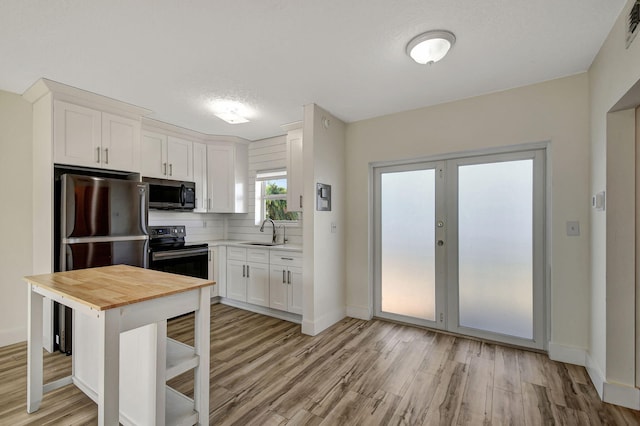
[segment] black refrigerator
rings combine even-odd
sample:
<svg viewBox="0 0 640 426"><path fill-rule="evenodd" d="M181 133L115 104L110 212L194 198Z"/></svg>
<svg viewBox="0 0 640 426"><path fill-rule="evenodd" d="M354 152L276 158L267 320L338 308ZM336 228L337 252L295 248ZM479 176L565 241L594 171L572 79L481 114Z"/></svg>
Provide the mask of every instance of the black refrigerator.
<svg viewBox="0 0 640 426"><path fill-rule="evenodd" d="M138 181L72 174L60 175L59 200L59 271L65 271L119 264L124 264L146 268L148 264L148 184ZM72 310L64 306L56 304L54 311L54 342L60 351L69 354L72 350Z"/></svg>

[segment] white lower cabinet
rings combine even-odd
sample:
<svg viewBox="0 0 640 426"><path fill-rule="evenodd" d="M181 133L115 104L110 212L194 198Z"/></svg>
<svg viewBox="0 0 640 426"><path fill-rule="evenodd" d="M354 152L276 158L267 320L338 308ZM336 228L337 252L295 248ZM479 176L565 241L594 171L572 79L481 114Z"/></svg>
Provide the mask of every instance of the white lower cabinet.
<svg viewBox="0 0 640 426"><path fill-rule="evenodd" d="M218 251L217 247L209 247L208 260L208 279L212 281L216 282L216 285L212 286L211 291L211 297L215 297L220 295L219 290L220 283L219 282L219 272Z"/></svg>
<svg viewBox="0 0 640 426"><path fill-rule="evenodd" d="M231 299L263 306L269 306L269 250L265 249L248 249L236 247L227 247L226 293L226 297Z"/></svg>
<svg viewBox="0 0 640 426"><path fill-rule="evenodd" d="M283 250L246 248L231 246L221 247L217 249L226 249L226 258L224 276L219 276L220 295L230 299L291 313L302 315L303 309L302 260L302 253ZM221 294L224 288L225 294Z"/></svg>
<svg viewBox="0 0 640 426"><path fill-rule="evenodd" d="M302 283L302 255L299 253L294 253L282 251L271 251L270 256L270 278L269 282L270 288L269 306L274 309L282 310L301 315L303 310Z"/></svg>

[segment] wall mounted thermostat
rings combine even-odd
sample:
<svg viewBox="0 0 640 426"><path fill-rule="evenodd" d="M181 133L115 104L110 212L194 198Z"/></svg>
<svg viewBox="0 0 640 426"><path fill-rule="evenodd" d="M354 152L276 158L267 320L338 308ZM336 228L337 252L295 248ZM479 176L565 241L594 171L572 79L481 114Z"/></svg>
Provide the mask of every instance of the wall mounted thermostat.
<svg viewBox="0 0 640 426"><path fill-rule="evenodd" d="M605 197L605 191L601 191L596 194L592 197L592 207L596 209L597 210L601 211L605 210L605 206L606 202Z"/></svg>
<svg viewBox="0 0 640 426"><path fill-rule="evenodd" d="M316 211L331 211L331 185L324 184L320 183L317 183L317 194Z"/></svg>

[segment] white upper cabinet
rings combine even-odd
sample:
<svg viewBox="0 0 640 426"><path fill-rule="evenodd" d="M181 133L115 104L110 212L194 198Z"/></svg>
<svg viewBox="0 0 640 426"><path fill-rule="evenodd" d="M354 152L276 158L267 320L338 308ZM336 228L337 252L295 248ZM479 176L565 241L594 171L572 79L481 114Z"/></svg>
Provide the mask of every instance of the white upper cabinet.
<svg viewBox="0 0 640 426"><path fill-rule="evenodd" d="M169 136L168 138L167 151L167 159L169 163L169 173L168 178L171 179L189 181L193 181L194 176L193 171L193 142Z"/></svg>
<svg viewBox="0 0 640 426"><path fill-rule="evenodd" d="M143 176L159 178L166 178L167 169L167 137L168 136L143 130L142 132L141 145L141 172Z"/></svg>
<svg viewBox="0 0 640 426"><path fill-rule="evenodd" d="M140 170L140 121L55 99L53 108L54 124L53 136L54 148L54 163L64 164L134 172Z"/></svg>
<svg viewBox="0 0 640 426"><path fill-rule="evenodd" d="M195 207L194 212L207 212L207 148L206 144L193 142L193 171L194 175L193 180L196 184Z"/></svg>
<svg viewBox="0 0 640 426"><path fill-rule="evenodd" d="M141 146L141 173L143 176L167 179L190 181L194 181L193 160L193 142L175 137L148 131L142 131Z"/></svg>
<svg viewBox="0 0 640 426"><path fill-rule="evenodd" d="M222 213L247 213L247 199L248 149L245 144L239 143L214 142L207 145L207 208L209 212Z"/></svg>
<svg viewBox="0 0 640 426"><path fill-rule="evenodd" d="M286 141L287 149L287 210L292 211L302 211L303 201L303 134L302 123L294 123L293 125L283 126L288 129Z"/></svg>

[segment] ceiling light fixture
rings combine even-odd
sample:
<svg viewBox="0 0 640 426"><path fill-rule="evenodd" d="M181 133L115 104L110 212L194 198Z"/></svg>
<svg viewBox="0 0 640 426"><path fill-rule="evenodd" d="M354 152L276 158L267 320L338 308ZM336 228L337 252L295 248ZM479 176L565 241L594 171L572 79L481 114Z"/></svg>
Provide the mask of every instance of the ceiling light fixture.
<svg viewBox="0 0 640 426"><path fill-rule="evenodd" d="M211 107L215 116L231 124L240 124L249 122L247 116L251 116L251 111L243 104L236 101L222 99L212 102Z"/></svg>
<svg viewBox="0 0 640 426"><path fill-rule="evenodd" d="M454 34L445 30L435 30L423 33L413 38L406 46L406 53L415 61L420 64L432 64L441 60L448 52L454 44L456 39Z"/></svg>

